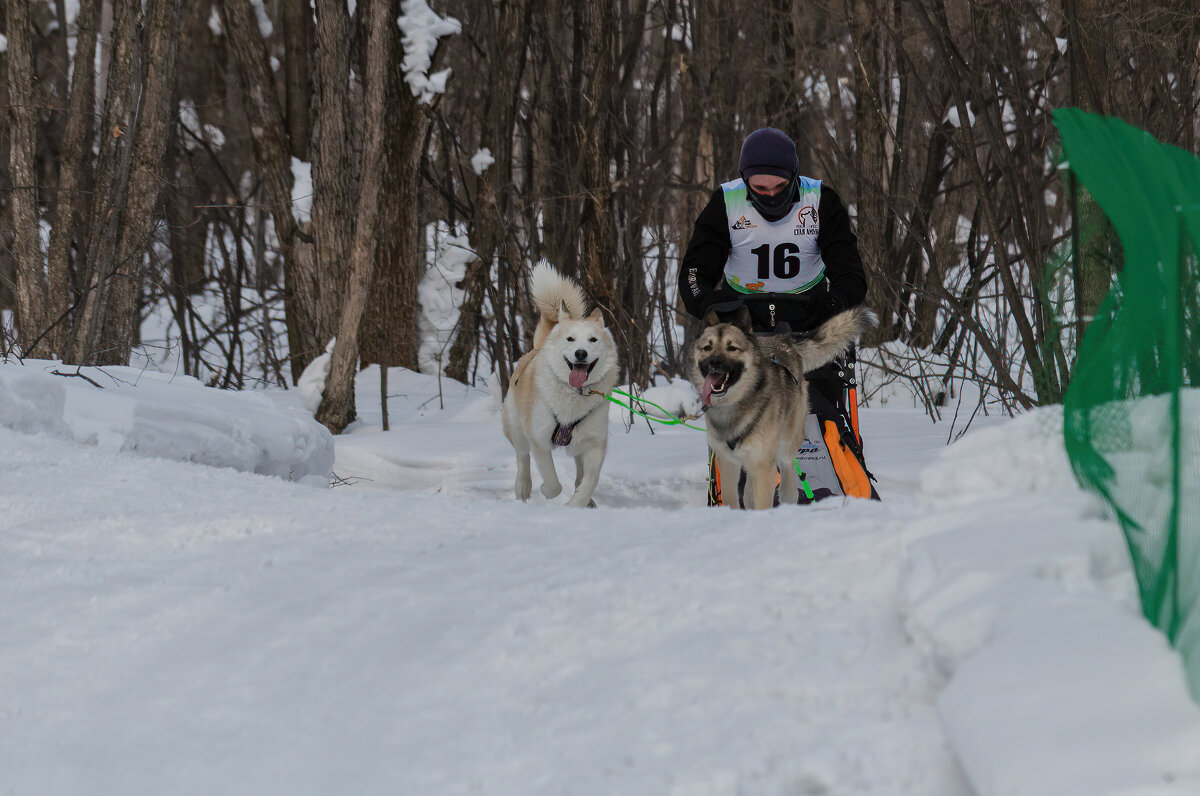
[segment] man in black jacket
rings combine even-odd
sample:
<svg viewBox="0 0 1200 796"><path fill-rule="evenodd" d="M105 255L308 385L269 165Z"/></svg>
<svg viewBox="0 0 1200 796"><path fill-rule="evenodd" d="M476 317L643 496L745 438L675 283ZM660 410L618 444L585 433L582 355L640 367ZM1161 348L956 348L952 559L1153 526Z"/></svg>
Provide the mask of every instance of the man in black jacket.
<svg viewBox="0 0 1200 796"><path fill-rule="evenodd" d="M820 181L800 175L796 146L784 132L767 126L754 131L744 140L739 159L740 178L719 186L697 220L681 264L678 287L685 307L692 316L702 319L710 309L727 321L742 303L751 311L753 330L768 333L787 330L798 333L809 332L836 313L862 303L867 290L862 262L846 208L838 193ZM808 375L809 381L836 406L841 406L850 375L835 362Z"/></svg>
<svg viewBox="0 0 1200 796"><path fill-rule="evenodd" d="M739 158L740 179L721 184L699 216L682 261L679 278L680 295L688 312L699 319L711 308L724 318L743 301L752 313L755 331L772 332L785 320L793 333L811 330L837 312L862 303L866 293L866 281L856 239L843 201L831 187L799 174L796 147L790 138L778 129L767 127L752 132L744 141Z"/></svg>

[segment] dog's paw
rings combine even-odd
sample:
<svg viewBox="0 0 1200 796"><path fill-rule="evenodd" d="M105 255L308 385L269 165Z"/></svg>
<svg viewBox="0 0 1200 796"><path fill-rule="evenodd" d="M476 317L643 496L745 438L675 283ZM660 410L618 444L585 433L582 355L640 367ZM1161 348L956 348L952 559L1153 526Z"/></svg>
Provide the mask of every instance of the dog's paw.
<svg viewBox="0 0 1200 796"><path fill-rule="evenodd" d="M552 499L561 494L562 490L561 484L557 482L552 483L548 482L544 482L542 485L540 490L543 496L548 499Z"/></svg>
<svg viewBox="0 0 1200 796"><path fill-rule="evenodd" d="M532 490L532 483L530 475L526 474L524 478L518 477L516 480L514 490L516 498L521 501L527 501L531 494Z"/></svg>
<svg viewBox="0 0 1200 796"><path fill-rule="evenodd" d="M590 495L582 496L577 492L570 500L567 505L571 507L582 508L596 508L597 505Z"/></svg>

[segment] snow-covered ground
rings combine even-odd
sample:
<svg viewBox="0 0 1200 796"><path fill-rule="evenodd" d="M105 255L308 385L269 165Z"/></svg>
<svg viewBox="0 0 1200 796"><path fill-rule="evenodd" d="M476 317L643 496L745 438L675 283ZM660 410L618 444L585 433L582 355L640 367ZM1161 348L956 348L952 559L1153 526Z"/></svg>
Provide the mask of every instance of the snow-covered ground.
<svg viewBox="0 0 1200 796"><path fill-rule="evenodd" d="M219 393L195 382L115 368L59 377L48 363L0 364L0 794L665 794L699 796L878 794L882 796L1200 794L1200 711L1186 694L1179 658L1140 617L1121 534L1069 475L1053 409L1005 421L987 418L946 450L946 426L904 409L865 409L861 424L884 503L849 501L751 514L704 508L704 436L689 429L626 427L614 413L598 510L571 510L552 500L512 501L513 461L488 393L415 373L391 373L390 432L379 431L378 370L359 376L360 424L334 442L301 411L299 392ZM338 488L315 486L332 469Z"/></svg>

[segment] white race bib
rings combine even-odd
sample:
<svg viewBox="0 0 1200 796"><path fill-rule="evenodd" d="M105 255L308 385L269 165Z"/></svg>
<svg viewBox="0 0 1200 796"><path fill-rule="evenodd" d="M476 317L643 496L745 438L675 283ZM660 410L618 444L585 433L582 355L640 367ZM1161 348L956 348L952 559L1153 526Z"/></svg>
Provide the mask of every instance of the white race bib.
<svg viewBox="0 0 1200 796"><path fill-rule="evenodd" d="M741 178L722 185L732 246L724 270L726 280L733 289L742 293L801 293L817 285L824 277L825 268L817 243L820 226L819 219L820 181L801 176L798 180L799 198L784 217L774 222L767 221L749 201L746 185Z"/></svg>

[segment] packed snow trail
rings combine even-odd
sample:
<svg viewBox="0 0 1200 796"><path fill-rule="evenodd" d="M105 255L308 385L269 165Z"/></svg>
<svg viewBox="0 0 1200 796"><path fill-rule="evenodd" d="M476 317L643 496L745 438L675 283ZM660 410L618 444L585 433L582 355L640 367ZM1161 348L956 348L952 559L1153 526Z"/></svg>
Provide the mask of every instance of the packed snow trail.
<svg viewBox="0 0 1200 796"><path fill-rule="evenodd" d="M939 796L1179 796L1200 794L1200 712L1187 696L1178 657L1139 616L1121 535L1091 497L1074 488L1056 432L1062 417L1037 413L974 434L942 453L948 431L913 411L868 409L862 418L869 460L886 501L833 502L753 513L703 508L704 436L694 431L613 425L597 511L570 510L557 500L512 501L513 458L487 394L401 372L393 376L393 432L378 432L370 370L359 378L361 424L337 441L335 471L349 486L331 490L310 485L330 442L295 419L296 394L219 395L192 381L120 371L102 394L81 380L42 376L26 365L0 368L0 794L221 793L270 794L673 794L677 796L868 794ZM244 471L288 473L304 485ZM221 461L242 471L184 463Z"/></svg>
<svg viewBox="0 0 1200 796"><path fill-rule="evenodd" d="M785 510L756 515L704 509L574 511L559 506L315 489L231 471L124 456L0 430L5 455L0 479L5 531L0 537L0 624L11 642L0 646L0 681L5 684L0 780L14 793L615 793L788 793L967 794L938 722L920 656L905 640L894 600L901 558L896 527L877 504L836 511Z"/></svg>

